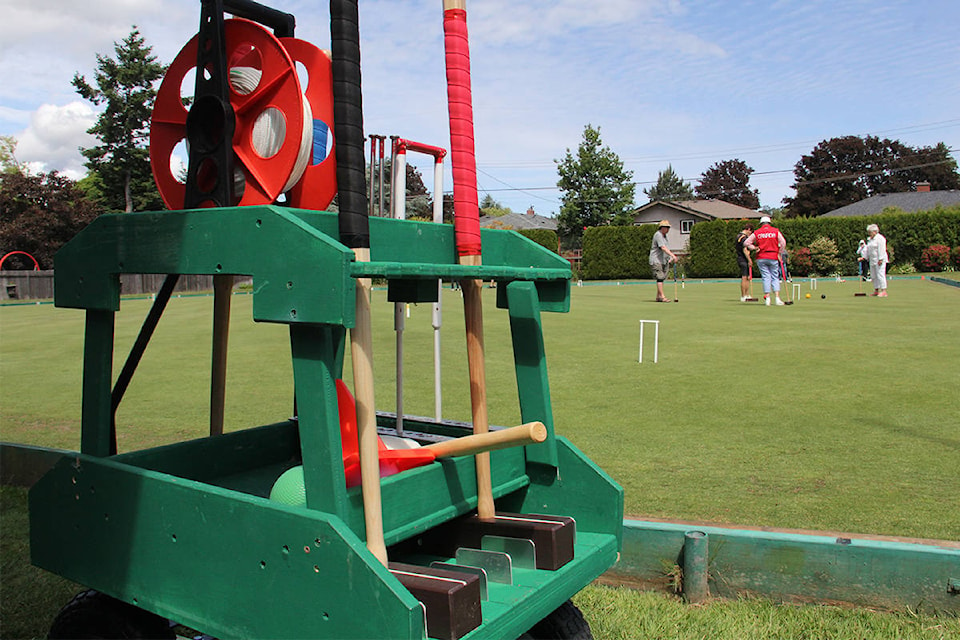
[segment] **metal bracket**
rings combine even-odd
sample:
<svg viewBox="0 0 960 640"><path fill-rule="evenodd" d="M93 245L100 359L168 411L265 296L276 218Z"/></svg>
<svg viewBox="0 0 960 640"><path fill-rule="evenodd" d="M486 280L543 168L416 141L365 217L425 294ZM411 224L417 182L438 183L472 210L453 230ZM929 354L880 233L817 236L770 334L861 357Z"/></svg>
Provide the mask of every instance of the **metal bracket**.
<svg viewBox="0 0 960 640"><path fill-rule="evenodd" d="M525 538L515 538L492 535L483 535L481 539L481 549L487 551L493 551L505 553L511 558L512 564L516 568L536 570L536 549L533 541Z"/></svg>
<svg viewBox="0 0 960 640"><path fill-rule="evenodd" d="M469 566L482 568L486 573L489 581L504 584L512 584L512 561L508 554L500 552L466 548L458 548L455 557L456 564L462 566Z"/></svg>

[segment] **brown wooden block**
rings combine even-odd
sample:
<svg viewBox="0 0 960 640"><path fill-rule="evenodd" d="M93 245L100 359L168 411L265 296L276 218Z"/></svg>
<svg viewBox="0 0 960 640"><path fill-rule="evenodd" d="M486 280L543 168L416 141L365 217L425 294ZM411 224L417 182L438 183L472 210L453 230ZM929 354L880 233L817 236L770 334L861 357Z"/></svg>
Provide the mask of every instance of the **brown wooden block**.
<svg viewBox="0 0 960 640"><path fill-rule="evenodd" d="M479 575L453 570L390 562L387 569L426 607L427 629L429 637L444 640L457 640L479 626L482 622Z"/></svg>
<svg viewBox="0 0 960 640"><path fill-rule="evenodd" d="M543 570L557 570L574 558L575 522L572 517L534 514L521 514L498 512L494 518L483 519L475 515L459 518L431 530L417 539L418 550L425 553L433 553L452 556L459 547L481 548L482 538L486 535L531 539L536 547L536 568Z"/></svg>

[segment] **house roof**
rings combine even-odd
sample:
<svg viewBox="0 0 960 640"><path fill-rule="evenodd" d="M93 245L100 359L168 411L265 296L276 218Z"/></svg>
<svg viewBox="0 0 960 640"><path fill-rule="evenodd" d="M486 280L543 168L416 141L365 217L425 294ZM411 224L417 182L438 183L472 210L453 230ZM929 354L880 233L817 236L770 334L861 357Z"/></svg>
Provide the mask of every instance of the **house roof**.
<svg viewBox="0 0 960 640"><path fill-rule="evenodd" d="M557 230L557 220L534 214L516 213L511 212L500 216L481 216L479 220L480 227L487 228L495 227L512 229L516 230L527 229L544 229Z"/></svg>
<svg viewBox="0 0 960 640"><path fill-rule="evenodd" d="M692 214L702 218L711 219L757 219L762 216L762 212L747 208L720 200L710 199L697 199L693 200L677 201L654 200L638 208L634 213L635 217L658 204L672 208L682 213Z"/></svg>
<svg viewBox="0 0 960 640"><path fill-rule="evenodd" d="M939 190L937 191L920 191L880 194L856 202L825 213L820 217L852 217L872 215L880 213L886 208L895 207L909 213L934 209L937 205L948 206L960 204L960 190Z"/></svg>

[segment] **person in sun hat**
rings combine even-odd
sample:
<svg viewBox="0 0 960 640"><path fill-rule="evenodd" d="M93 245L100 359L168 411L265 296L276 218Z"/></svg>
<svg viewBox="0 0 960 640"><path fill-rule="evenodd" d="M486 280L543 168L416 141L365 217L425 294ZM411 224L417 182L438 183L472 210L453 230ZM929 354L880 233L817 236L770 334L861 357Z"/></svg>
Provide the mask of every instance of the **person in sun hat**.
<svg viewBox="0 0 960 640"><path fill-rule="evenodd" d="M879 233L879 227L875 224L871 224L866 227L869 238L866 244L866 258L870 267L871 280L875 290L870 296L887 297L887 286L885 273L888 260L885 237Z"/></svg>
<svg viewBox="0 0 960 640"><path fill-rule="evenodd" d="M760 228L750 235L743 244L748 250L757 250L757 265L762 277L765 305L771 306L771 293L773 294L777 307L785 304L779 297L780 283L780 256L787 244L780 230L773 226L769 216L762 216L760 220Z"/></svg>
<svg viewBox="0 0 960 640"><path fill-rule="evenodd" d="M656 302L669 302L663 291L663 283L667 277L669 263L677 262L677 256L667 247L667 235L671 226L668 220L664 219L660 221L658 231L654 233L649 254L649 260L653 274L657 283Z"/></svg>

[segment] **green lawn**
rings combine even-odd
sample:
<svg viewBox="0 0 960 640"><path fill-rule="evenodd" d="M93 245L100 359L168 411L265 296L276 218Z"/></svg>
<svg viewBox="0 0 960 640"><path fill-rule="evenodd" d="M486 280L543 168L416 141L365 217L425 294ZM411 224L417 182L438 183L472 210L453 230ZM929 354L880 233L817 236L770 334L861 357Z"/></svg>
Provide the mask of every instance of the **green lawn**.
<svg viewBox="0 0 960 640"><path fill-rule="evenodd" d="M655 304L650 283L606 283L574 288L570 314L543 314L556 430L570 439L626 488L626 513L634 516L960 540L960 343L960 289L916 278L891 280L889 299L853 297L857 284L821 281L809 300L807 282L796 305L778 308L737 302L737 283L692 282L679 291L680 304ZM576 598L600 638L632 638L641 632L655 638L944 638L960 636L955 619L885 614L827 607L791 607L765 601L714 603L705 607L686 607L669 597L592 587ZM83 312L45 305L0 307L0 439L63 448L78 448ZM206 434L211 297L173 299L118 414L120 450L153 446ZM283 326L252 323L250 295L233 298L226 428L239 430L290 416L292 401L288 334ZM23 493L3 491L3 638L41 635L72 586L27 566L22 507L13 516L8 503L23 504ZM488 289L484 301L489 405L492 424L516 424L519 420L507 319ZM407 326L405 388L407 413L429 415L433 412L430 305L411 306ZM444 291L444 417L470 420L461 301L457 292ZM376 398L380 409L395 408L393 314L382 290L374 292ZM117 318L117 372L151 303L129 299ZM650 342L642 364L637 362L640 319L660 319L660 363L654 364ZM40 585L50 604L23 592L31 584ZM24 594L37 605L16 622Z"/></svg>
<svg viewBox="0 0 960 640"><path fill-rule="evenodd" d="M690 282L679 292L680 304L654 304L652 284L601 284L574 288L570 314L543 314L556 427L625 487L628 515L960 540L960 347L960 289L915 278L891 280L889 299L853 297L857 284L820 281L810 300L806 282L795 306L773 307L738 302L736 284ZM0 439L66 448L78 448L83 312L37 305L0 308ZM172 299L117 417L121 450L203 436L206 425L211 297ZM276 421L290 415L292 402L288 336L284 326L252 323L250 295L234 296L228 372L227 429L237 429ZM488 288L484 305L490 417L494 425L520 422L507 321ZM433 413L432 340L429 305L411 306L406 333L406 412L426 416ZM470 420L461 305L458 293L446 290L443 350L445 418ZM378 408L392 410L395 405L393 314L382 290L374 293L375 347ZM125 301L117 322L117 372L150 304L147 300ZM639 319L660 319L660 362L654 365L650 330L643 364L638 363Z"/></svg>

